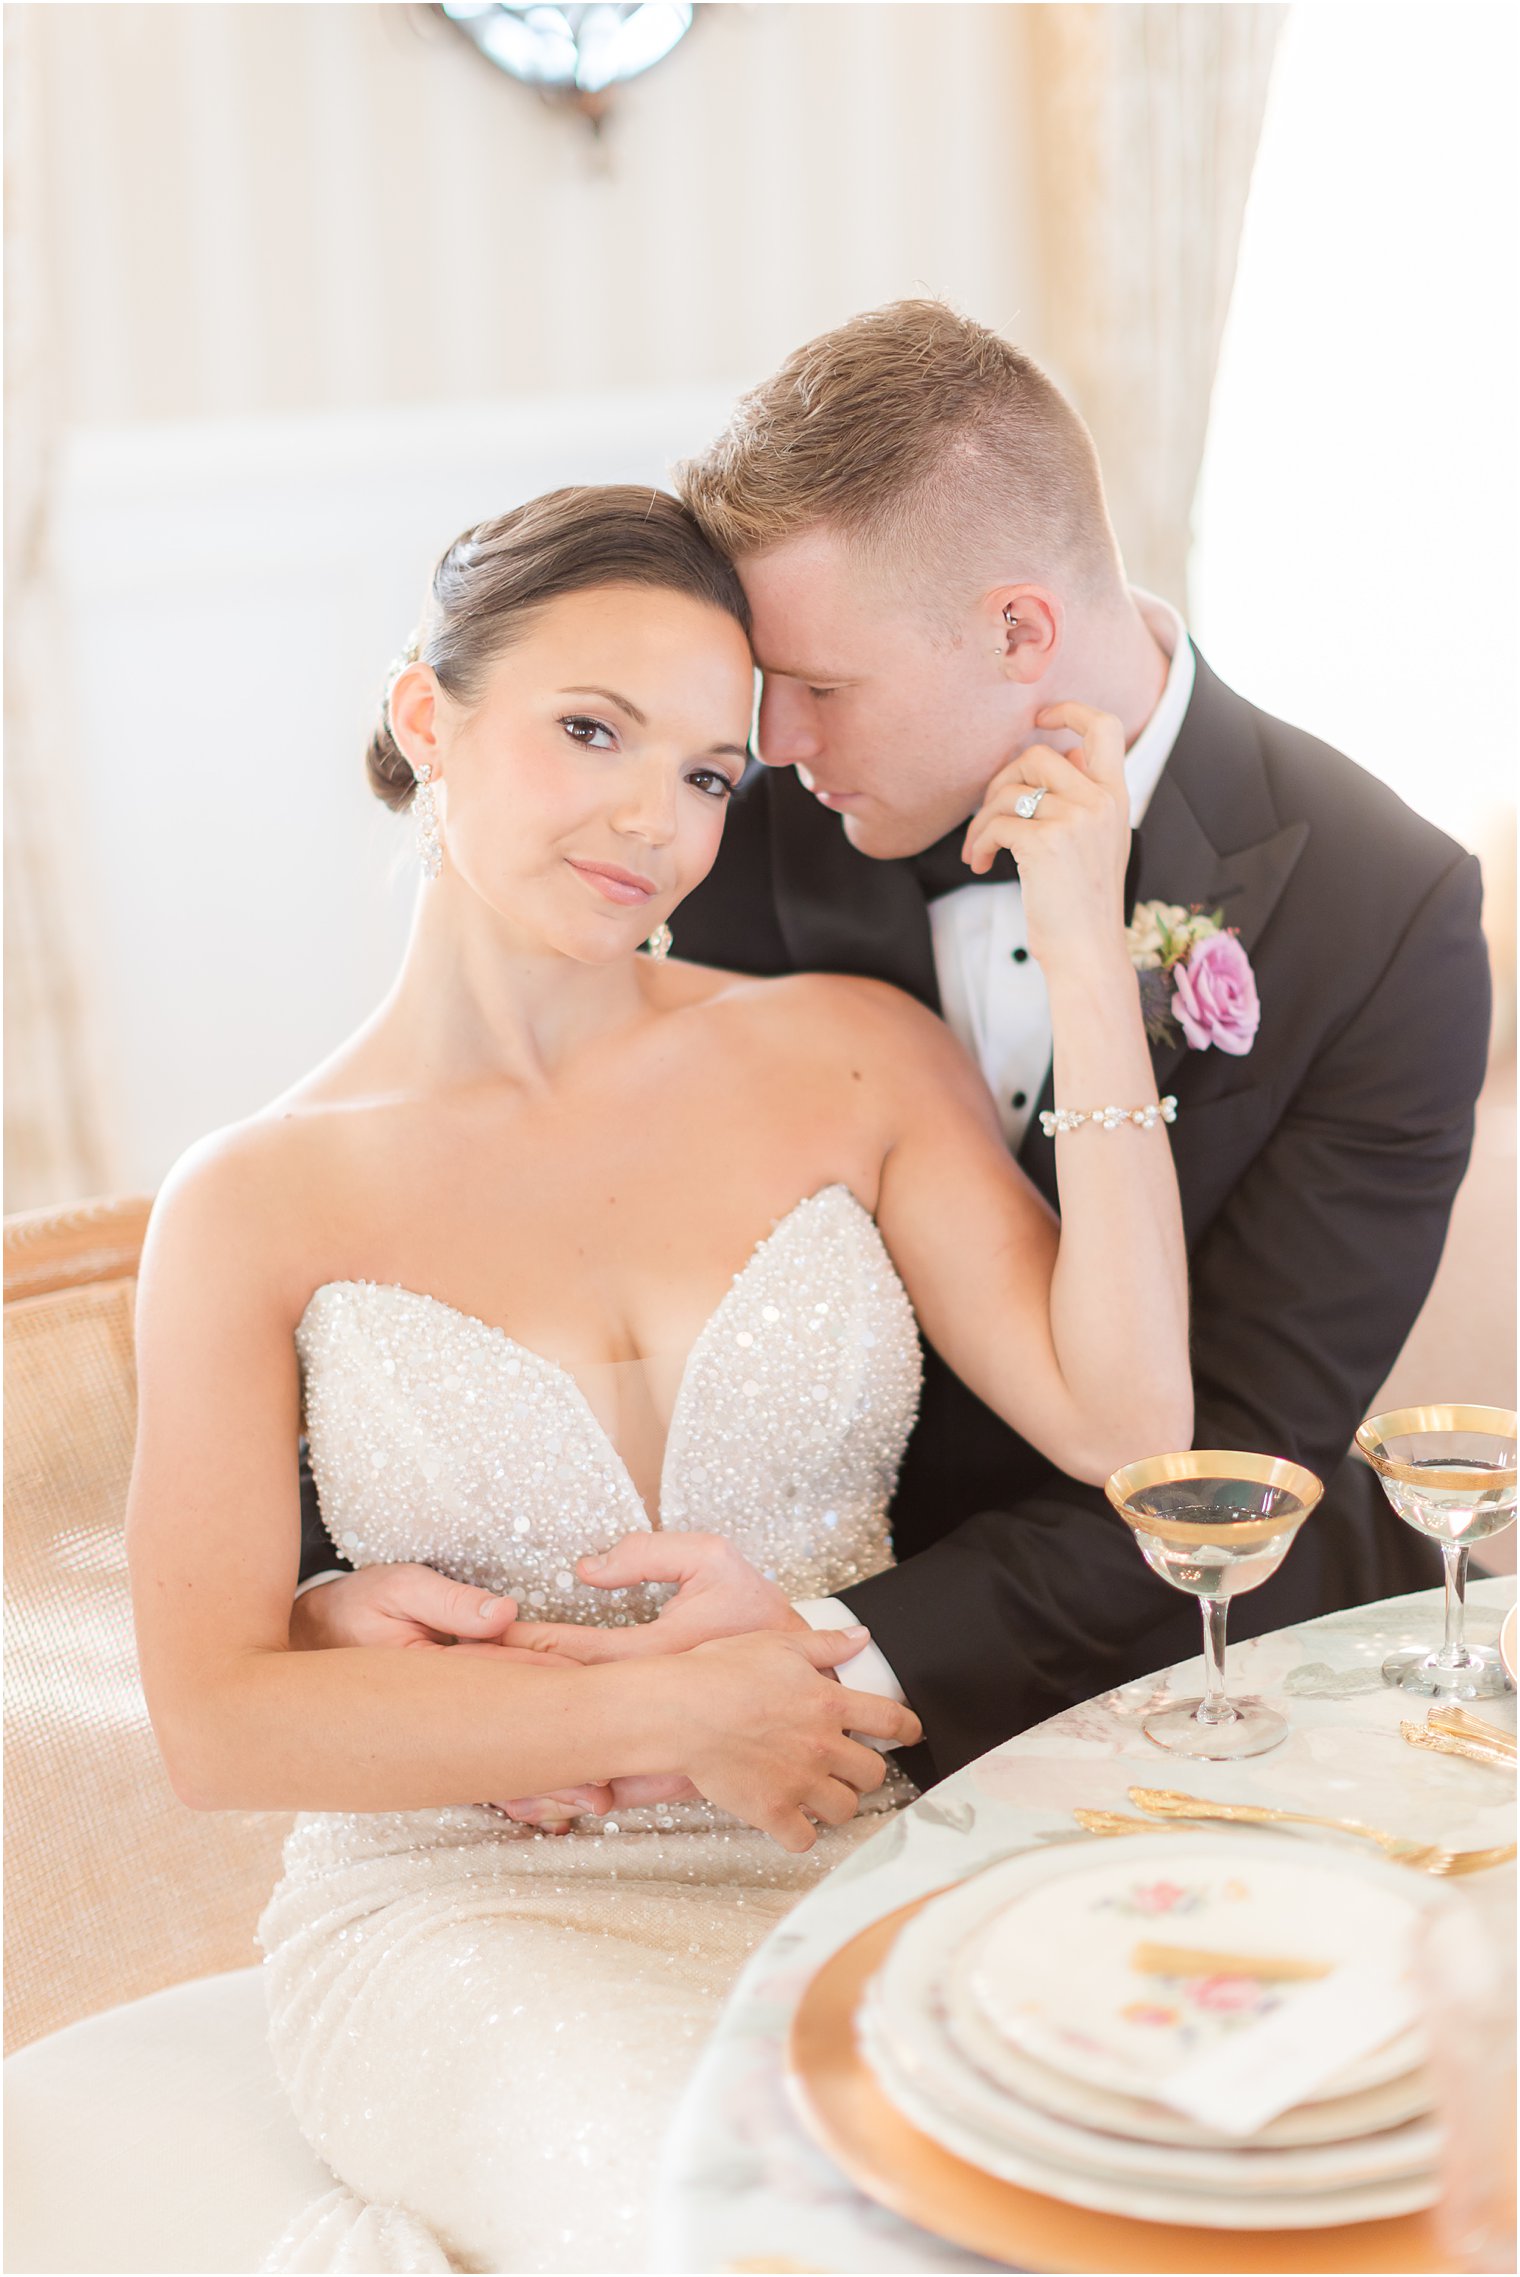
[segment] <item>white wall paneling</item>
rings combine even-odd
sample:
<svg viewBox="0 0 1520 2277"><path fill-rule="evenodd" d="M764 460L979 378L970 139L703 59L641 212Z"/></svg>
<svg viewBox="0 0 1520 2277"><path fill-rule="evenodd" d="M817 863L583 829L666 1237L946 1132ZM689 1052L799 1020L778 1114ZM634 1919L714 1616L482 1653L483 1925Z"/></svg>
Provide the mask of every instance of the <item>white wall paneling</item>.
<svg viewBox="0 0 1520 2277"><path fill-rule="evenodd" d="M689 37L657 69L617 91L603 137L497 72L429 11L400 4L191 0L176 6L82 3L32 7L51 164L44 228L55 288L60 417L78 425L707 382L760 374L800 340L860 308L913 289L948 291L1040 349L1032 139L1025 129L1026 10L951 0L881 6L762 0L704 7Z"/></svg>

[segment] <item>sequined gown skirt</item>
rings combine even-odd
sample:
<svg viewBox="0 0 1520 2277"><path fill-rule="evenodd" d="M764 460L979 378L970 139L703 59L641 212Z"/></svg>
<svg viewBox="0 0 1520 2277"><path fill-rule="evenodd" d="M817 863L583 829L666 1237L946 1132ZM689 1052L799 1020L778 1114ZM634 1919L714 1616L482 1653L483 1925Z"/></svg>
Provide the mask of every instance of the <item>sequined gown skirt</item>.
<svg viewBox="0 0 1520 2277"><path fill-rule="evenodd" d="M273 2255L268 2268L589 2272L645 2269L647 2201L663 2138L689 2071L744 1961L787 1910L912 1792L896 1773L847 1827L822 1831L813 1851L797 1856L701 1805L627 1814L604 1831L556 1838L514 1828L486 1809L300 1820L287 1843L286 1871L260 1924L270 1982L271 2047L300 2128L352 2198L330 2204L322 2234Z"/></svg>

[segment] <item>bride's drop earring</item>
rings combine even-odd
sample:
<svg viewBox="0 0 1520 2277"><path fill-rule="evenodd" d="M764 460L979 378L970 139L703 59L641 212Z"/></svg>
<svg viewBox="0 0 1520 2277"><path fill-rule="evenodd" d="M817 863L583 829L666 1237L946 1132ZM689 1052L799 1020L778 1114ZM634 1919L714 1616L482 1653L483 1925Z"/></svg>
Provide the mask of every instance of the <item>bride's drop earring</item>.
<svg viewBox="0 0 1520 2277"><path fill-rule="evenodd" d="M415 821L417 851L424 878L435 879L441 872L442 854L435 795L431 783L432 767L425 763L416 770L416 787L412 804Z"/></svg>
<svg viewBox="0 0 1520 2277"><path fill-rule="evenodd" d="M673 944L673 937L669 924L662 922L644 944L645 952L656 960L663 959L668 956Z"/></svg>

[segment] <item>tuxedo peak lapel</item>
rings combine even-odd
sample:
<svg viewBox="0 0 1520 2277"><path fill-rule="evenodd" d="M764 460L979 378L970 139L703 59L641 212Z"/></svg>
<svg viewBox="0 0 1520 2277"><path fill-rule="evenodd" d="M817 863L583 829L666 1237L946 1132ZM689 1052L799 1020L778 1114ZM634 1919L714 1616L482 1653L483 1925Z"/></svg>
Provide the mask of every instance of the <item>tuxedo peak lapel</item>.
<svg viewBox="0 0 1520 2277"><path fill-rule="evenodd" d="M1139 828L1130 913L1137 903L1158 901L1216 913L1250 953L1264 931L1308 840L1308 823L1277 826L1251 708L1218 681L1199 659L1197 686L1175 748ZM1189 1054L1183 1040L1153 1049L1158 1088L1163 1088ZM1222 852L1217 838L1234 847Z"/></svg>
<svg viewBox="0 0 1520 2277"><path fill-rule="evenodd" d="M1252 950L1268 923L1309 838L1309 824L1302 820L1288 825L1262 842L1221 858L1218 881L1214 889L1214 903L1221 907L1226 925L1236 932L1245 950Z"/></svg>
<svg viewBox="0 0 1520 2277"><path fill-rule="evenodd" d="M926 897L906 860L876 860L859 853L846 839L841 822L804 790L791 769L774 770L767 781L775 906L787 948L797 969L865 975L892 982L938 1013L940 1007Z"/></svg>
<svg viewBox="0 0 1520 2277"><path fill-rule="evenodd" d="M1159 901L1220 914L1225 925L1237 933L1248 952L1264 930L1309 836L1309 824L1299 820L1233 852L1220 852L1210 841L1179 786L1163 775L1142 826L1131 913L1137 903Z"/></svg>

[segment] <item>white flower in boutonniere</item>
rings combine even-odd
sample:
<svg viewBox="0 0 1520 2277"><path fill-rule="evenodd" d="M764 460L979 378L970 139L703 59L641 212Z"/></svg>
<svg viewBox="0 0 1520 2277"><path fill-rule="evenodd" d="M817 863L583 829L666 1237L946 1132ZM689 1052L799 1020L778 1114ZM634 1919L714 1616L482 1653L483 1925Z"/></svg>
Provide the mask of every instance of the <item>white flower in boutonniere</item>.
<svg viewBox="0 0 1520 2277"><path fill-rule="evenodd" d="M1161 913L1169 913L1165 904L1139 904L1125 934L1126 943L1131 963L1141 973L1160 970L1164 964L1168 935L1161 921Z"/></svg>
<svg viewBox="0 0 1520 2277"><path fill-rule="evenodd" d="M1138 977L1146 1032L1155 1042L1174 1043L1179 1026L1190 1049L1203 1050L1214 1046L1237 1057L1250 1051L1260 1024L1260 1004L1251 964L1234 931L1224 926L1222 914L1155 901L1137 904L1125 940Z"/></svg>

